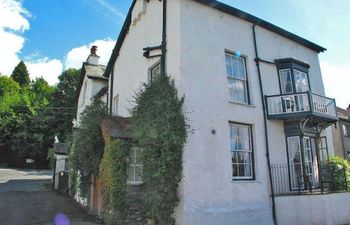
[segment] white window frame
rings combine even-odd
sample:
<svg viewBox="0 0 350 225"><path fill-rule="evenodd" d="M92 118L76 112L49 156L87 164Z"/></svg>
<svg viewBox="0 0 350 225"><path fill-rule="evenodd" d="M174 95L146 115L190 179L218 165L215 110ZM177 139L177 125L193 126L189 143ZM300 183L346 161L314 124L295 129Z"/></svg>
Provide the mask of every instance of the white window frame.
<svg viewBox="0 0 350 225"><path fill-rule="evenodd" d="M297 69L294 69L294 77L295 89L296 93L311 91L309 89L308 77L308 73L301 71ZM296 80L297 74L299 74L301 76L305 76L305 80L306 84L305 85L297 83L297 78ZM298 91L298 87L300 87L301 88L306 90L304 90Z"/></svg>
<svg viewBox="0 0 350 225"><path fill-rule="evenodd" d="M232 177L232 181L239 180L255 180L254 156L254 155L252 139L252 127L251 125L236 123L230 123L230 141L231 145L230 149L231 153ZM247 137L233 136L232 133L232 129L233 127L238 128L248 128L248 150L243 148L241 149L236 148L239 146L239 140ZM240 153L247 154L249 162L247 163L242 163L238 162L238 158ZM239 177L239 168L243 165L245 173L246 173L247 169L245 166L249 165L250 175L240 176ZM234 161L234 157L236 153L237 155L237 161ZM234 175L235 168L234 170L235 167L238 174L238 175ZM240 142L241 144L242 146L242 142Z"/></svg>
<svg viewBox="0 0 350 225"><path fill-rule="evenodd" d="M113 115L116 116L118 115L119 103L119 93L118 95L114 96L113 101Z"/></svg>
<svg viewBox="0 0 350 225"><path fill-rule="evenodd" d="M292 74L290 69L280 69L279 72L280 83L282 94L289 94L294 93L294 88ZM287 92L285 88L287 86L285 86L287 82L284 82L284 77L285 75L289 75L291 88L291 92Z"/></svg>
<svg viewBox="0 0 350 225"><path fill-rule="evenodd" d="M142 175L142 165L140 161L140 155L141 148L136 147L132 147L129 152L129 161L127 171L127 184L134 185L138 185L143 183L141 173ZM136 169L139 168L140 170L140 176L138 177L137 178ZM129 175L131 174L132 176L130 177Z"/></svg>
<svg viewBox="0 0 350 225"><path fill-rule="evenodd" d="M350 126L345 124L342 124L343 134L345 137L350 137Z"/></svg>
<svg viewBox="0 0 350 225"><path fill-rule="evenodd" d="M242 56L238 56L225 50L226 75L227 77L227 85L228 85L230 101L237 102L250 105L250 99L249 92L248 79L246 67L246 58ZM243 101L235 98L234 94L234 90L231 86L231 82L229 81L235 81L242 82L244 87L243 91L244 99ZM242 64L243 65L234 65L233 61L233 57L234 58L239 60L235 62L241 62ZM236 74L234 73L238 71L243 72L243 74ZM228 62L227 57L230 57L230 62ZM237 66L241 68L238 69L236 68ZM232 70L236 70L235 72Z"/></svg>
<svg viewBox="0 0 350 225"><path fill-rule="evenodd" d="M157 62L149 68L148 77L148 81L150 84L153 80L155 75L156 76L160 76L161 64L159 60L158 62ZM155 73L155 71L157 71L160 73Z"/></svg>

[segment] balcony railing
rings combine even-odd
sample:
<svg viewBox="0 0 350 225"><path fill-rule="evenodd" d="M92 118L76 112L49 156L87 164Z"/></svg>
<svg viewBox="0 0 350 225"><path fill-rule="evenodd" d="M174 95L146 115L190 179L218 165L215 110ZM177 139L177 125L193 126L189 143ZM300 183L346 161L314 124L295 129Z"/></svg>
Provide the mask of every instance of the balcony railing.
<svg viewBox="0 0 350 225"><path fill-rule="evenodd" d="M295 195L315 193L330 193L342 191L348 191L348 181L347 172L345 168L337 166L333 163L327 162L323 162L318 166L317 163L287 164L271 164L271 168L272 180L274 190L274 194L278 196L285 195Z"/></svg>
<svg viewBox="0 0 350 225"><path fill-rule="evenodd" d="M322 118L326 118L336 120L336 107L335 100L330 98L308 92L302 92L304 93L286 94L280 95L266 96L266 100L268 115L268 119L286 119L296 117L313 115L314 116Z"/></svg>

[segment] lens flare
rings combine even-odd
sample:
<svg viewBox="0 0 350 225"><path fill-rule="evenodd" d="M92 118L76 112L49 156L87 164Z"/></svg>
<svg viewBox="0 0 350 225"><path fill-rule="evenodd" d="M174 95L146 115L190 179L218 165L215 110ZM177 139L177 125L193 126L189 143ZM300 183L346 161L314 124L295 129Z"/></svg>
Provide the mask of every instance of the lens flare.
<svg viewBox="0 0 350 225"><path fill-rule="evenodd" d="M55 225L69 225L70 223L68 217L62 213L60 213L56 215L55 218Z"/></svg>

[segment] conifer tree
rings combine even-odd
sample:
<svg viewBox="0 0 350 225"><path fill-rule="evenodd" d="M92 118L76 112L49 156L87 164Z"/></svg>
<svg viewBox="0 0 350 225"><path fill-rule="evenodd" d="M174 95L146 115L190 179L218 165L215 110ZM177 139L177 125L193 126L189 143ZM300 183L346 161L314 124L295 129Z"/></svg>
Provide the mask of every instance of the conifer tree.
<svg viewBox="0 0 350 225"><path fill-rule="evenodd" d="M20 61L20 62L14 69L11 76L13 80L14 80L22 87L26 87L30 85L30 80L29 73L25 64L23 61Z"/></svg>

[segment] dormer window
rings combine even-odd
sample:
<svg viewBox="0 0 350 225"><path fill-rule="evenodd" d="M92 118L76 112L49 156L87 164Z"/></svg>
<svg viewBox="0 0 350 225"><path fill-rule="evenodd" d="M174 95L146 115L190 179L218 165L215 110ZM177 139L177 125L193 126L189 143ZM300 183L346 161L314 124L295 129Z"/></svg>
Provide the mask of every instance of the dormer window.
<svg viewBox="0 0 350 225"><path fill-rule="evenodd" d="M307 64L292 58L288 58L284 59L280 59L275 61L277 65L279 75L279 79L281 94L288 94L306 92L310 91L310 88L308 74L308 70L310 66Z"/></svg>

